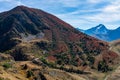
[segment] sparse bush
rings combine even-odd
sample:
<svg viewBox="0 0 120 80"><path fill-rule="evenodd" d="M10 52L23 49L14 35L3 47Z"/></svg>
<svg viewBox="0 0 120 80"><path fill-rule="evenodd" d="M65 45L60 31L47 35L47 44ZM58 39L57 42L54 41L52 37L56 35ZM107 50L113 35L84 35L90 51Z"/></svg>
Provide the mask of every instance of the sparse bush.
<svg viewBox="0 0 120 80"><path fill-rule="evenodd" d="M25 70L28 68L27 64L23 64L25 65L22 65L22 69Z"/></svg>
<svg viewBox="0 0 120 80"><path fill-rule="evenodd" d="M41 73L39 73L39 75L41 78L41 80L47 80L43 74Z"/></svg>
<svg viewBox="0 0 120 80"><path fill-rule="evenodd" d="M4 78L0 78L0 80L4 80Z"/></svg>
<svg viewBox="0 0 120 80"><path fill-rule="evenodd" d="M55 64L52 62L47 62L47 65L50 67L55 67Z"/></svg>
<svg viewBox="0 0 120 80"><path fill-rule="evenodd" d="M27 70L27 78L34 76L33 72L29 70L28 72Z"/></svg>
<svg viewBox="0 0 120 80"><path fill-rule="evenodd" d="M62 65L62 60L60 59L58 59L56 63L60 65Z"/></svg>
<svg viewBox="0 0 120 80"><path fill-rule="evenodd" d="M87 66L89 64L87 62L83 62L82 65L83 66Z"/></svg>
<svg viewBox="0 0 120 80"><path fill-rule="evenodd" d="M52 62L48 62L44 57L41 57L40 60L45 64L50 67L55 67L56 65L56 64Z"/></svg>
<svg viewBox="0 0 120 80"><path fill-rule="evenodd" d="M1 78L0 76L0 80L11 80L8 78Z"/></svg>
<svg viewBox="0 0 120 80"><path fill-rule="evenodd" d="M42 49L45 50L47 50L48 44L47 42L43 41L35 43Z"/></svg>
<svg viewBox="0 0 120 80"><path fill-rule="evenodd" d="M65 68L64 66L61 66L57 69L63 70L67 72L80 74L86 73L80 70L74 69L73 67L69 68Z"/></svg>
<svg viewBox="0 0 120 80"><path fill-rule="evenodd" d="M105 61L100 61L98 65L98 71L100 71L105 72L110 71L109 68L109 67L106 63Z"/></svg>
<svg viewBox="0 0 120 80"><path fill-rule="evenodd" d="M43 57L41 57L40 60L45 64L47 64L47 60Z"/></svg>
<svg viewBox="0 0 120 80"><path fill-rule="evenodd" d="M12 67L13 66L9 63L4 63L3 66L5 69L8 69Z"/></svg>
<svg viewBox="0 0 120 80"><path fill-rule="evenodd" d="M88 56L87 59L90 63L90 65L93 65L95 61L95 58L92 56Z"/></svg>

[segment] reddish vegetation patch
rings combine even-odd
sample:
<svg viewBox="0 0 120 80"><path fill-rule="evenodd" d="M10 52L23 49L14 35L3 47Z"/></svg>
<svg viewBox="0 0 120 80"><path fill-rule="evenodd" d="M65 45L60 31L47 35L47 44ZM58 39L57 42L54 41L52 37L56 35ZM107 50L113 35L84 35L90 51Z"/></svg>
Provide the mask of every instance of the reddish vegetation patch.
<svg viewBox="0 0 120 80"><path fill-rule="evenodd" d="M57 52L58 53L67 52L68 50L68 49L67 45L63 42L58 42L57 47L56 53Z"/></svg>
<svg viewBox="0 0 120 80"><path fill-rule="evenodd" d="M108 51L104 51L102 54L103 60L105 60L108 64L110 60L111 61L112 61L118 57L118 54L114 53L116 52Z"/></svg>
<svg viewBox="0 0 120 80"><path fill-rule="evenodd" d="M53 56L49 56L46 58L50 61L56 61L56 58Z"/></svg>

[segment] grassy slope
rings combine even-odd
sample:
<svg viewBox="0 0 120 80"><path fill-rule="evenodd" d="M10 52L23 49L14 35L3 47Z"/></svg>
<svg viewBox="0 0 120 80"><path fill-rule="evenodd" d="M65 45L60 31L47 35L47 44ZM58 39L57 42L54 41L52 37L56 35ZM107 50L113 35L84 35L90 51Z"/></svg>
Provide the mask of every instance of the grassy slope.
<svg viewBox="0 0 120 80"><path fill-rule="evenodd" d="M110 49L114 51L120 55L120 40L115 40L117 41L110 42L111 49L110 47Z"/></svg>
<svg viewBox="0 0 120 80"><path fill-rule="evenodd" d="M117 67L113 72L106 76L105 80L119 80L120 78L120 74L119 76L120 72L120 64L118 64ZM120 40L118 40L110 42L110 50L114 51L114 52L118 53L119 56L120 54ZM119 59L118 61L120 61Z"/></svg>
<svg viewBox="0 0 120 80"><path fill-rule="evenodd" d="M44 75L47 80L57 80L55 79L60 80L88 80L86 79L93 80L103 80L104 76L105 78L105 73L98 72L93 70L90 70L91 74L84 74L86 75L82 74L70 73L63 70L55 69L47 67L45 69L41 66L39 66L35 64L34 64L30 61L22 61L20 62L14 62L14 63L13 67L5 70L1 65L0 68L1 72L0 74L0 78L5 78L2 80L6 79L11 80L32 80L34 76L30 77L31 78L26 78L27 72L29 70L36 69L34 70L39 70L39 72L40 72ZM27 64L28 68L25 70L22 69L22 65L24 65ZM0 64L2 65L4 62L1 62ZM34 75L35 74L37 73L33 71ZM88 71L87 69L86 71Z"/></svg>

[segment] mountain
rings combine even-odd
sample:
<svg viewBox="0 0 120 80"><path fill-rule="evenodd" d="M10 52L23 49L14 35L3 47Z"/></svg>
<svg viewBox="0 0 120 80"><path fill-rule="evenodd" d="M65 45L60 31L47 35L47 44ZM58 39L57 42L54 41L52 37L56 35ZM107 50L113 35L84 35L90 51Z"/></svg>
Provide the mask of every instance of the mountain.
<svg viewBox="0 0 120 80"><path fill-rule="evenodd" d="M108 32L108 36L110 36L112 37L109 37L109 41L112 41L120 39L120 35L118 35L120 31L120 27L116 28L118 29L111 30Z"/></svg>
<svg viewBox="0 0 120 80"><path fill-rule="evenodd" d="M9 62L6 64L1 63L2 67L10 67L9 65L10 61L14 60L15 61L19 61L23 64L20 65L19 62L16 62L16 66L15 70L20 68L21 73L18 74L24 75L28 75L27 77L33 78L29 80L31 80L36 79L36 75L37 76L37 80L41 80L38 78L45 78L42 80L46 80L45 75L49 76L54 75L53 73L59 72L59 76L63 73L62 71L60 75L60 71L55 70L51 69L52 68L60 70L65 71L67 76L71 76L67 74L68 73L86 74L91 75L90 69L94 69L98 71L105 72L112 70L109 68L115 66L112 64L117 64L118 60L118 54L110 50L109 49L109 43L102 41L78 31L70 25L65 22L61 20L55 16L41 10L32 8L29 8L25 6L18 6L13 9L9 11L1 13L0 14L0 50L1 54L6 54L12 57L12 60L4 60ZM45 70L44 71L45 67L49 67L50 69L49 71ZM28 67L24 64L31 65ZM36 65L42 66L42 68L37 66ZM37 68L39 69L34 69L33 67ZM14 71L14 67L12 68ZM4 55L3 58L1 59L4 59ZM5 72L5 70L2 71ZM30 62L25 62L28 61ZM29 69L30 71L27 70ZM102 76L97 76L100 77Z"/></svg>
<svg viewBox="0 0 120 80"><path fill-rule="evenodd" d="M98 26L85 30L79 29L77 27L77 31L78 30L89 35L97 38L101 40L107 41L111 41L115 40L120 39L120 36L118 35L120 31L120 27L116 29L112 30L107 29L103 24L99 24Z"/></svg>
<svg viewBox="0 0 120 80"><path fill-rule="evenodd" d="M93 35L91 34L105 34L109 31L108 30L103 24L99 24L98 26L92 28L85 31L85 33Z"/></svg>

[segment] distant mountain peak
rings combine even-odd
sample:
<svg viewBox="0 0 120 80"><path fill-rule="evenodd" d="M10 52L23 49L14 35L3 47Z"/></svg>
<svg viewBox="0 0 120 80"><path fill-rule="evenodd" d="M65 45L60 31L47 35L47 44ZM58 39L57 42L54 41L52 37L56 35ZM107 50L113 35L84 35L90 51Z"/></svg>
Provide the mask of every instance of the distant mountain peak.
<svg viewBox="0 0 120 80"><path fill-rule="evenodd" d="M105 28L105 25L104 24L100 24L97 26L104 26Z"/></svg>
<svg viewBox="0 0 120 80"><path fill-rule="evenodd" d="M108 30L103 24L99 24L98 26L91 28L87 30L85 30L85 34L86 33L91 35L92 34L105 34L109 31Z"/></svg>
<svg viewBox="0 0 120 80"><path fill-rule="evenodd" d="M102 27L106 28L105 25L101 24L97 25L100 27Z"/></svg>
<svg viewBox="0 0 120 80"><path fill-rule="evenodd" d="M100 24L99 25L95 27L98 29L108 29L104 26L106 25Z"/></svg>
<svg viewBox="0 0 120 80"><path fill-rule="evenodd" d="M95 31L93 31L97 34L105 34L109 31L108 30L103 24L99 24L99 25L95 27Z"/></svg>
<svg viewBox="0 0 120 80"><path fill-rule="evenodd" d="M86 30L82 30L78 29L80 31L89 35L97 38L105 41L111 41L115 40L120 39L120 35L118 35L120 32L120 27L117 28L112 30L106 28L105 25L101 24L97 25L97 26Z"/></svg>

